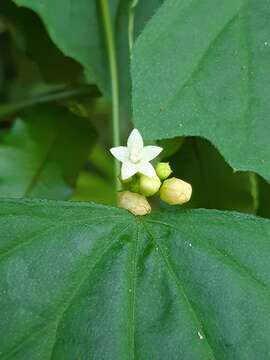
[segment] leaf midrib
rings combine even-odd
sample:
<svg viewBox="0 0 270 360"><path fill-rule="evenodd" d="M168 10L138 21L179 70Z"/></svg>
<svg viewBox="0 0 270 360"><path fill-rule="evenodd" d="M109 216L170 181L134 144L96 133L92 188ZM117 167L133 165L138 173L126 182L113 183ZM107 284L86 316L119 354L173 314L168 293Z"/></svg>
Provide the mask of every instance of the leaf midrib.
<svg viewBox="0 0 270 360"><path fill-rule="evenodd" d="M189 299L186 293L184 288L181 284L181 280L178 275L175 271L168 258L160 243L157 241L152 233L147 227L145 224L143 224L147 233L148 233L150 237L156 245L156 246L161 251L157 252L159 253L162 260L168 273L175 283L176 287L178 290L179 295L183 297L193 317L195 323L197 323L198 329L198 331L202 332L204 336L204 340L205 340L208 347L211 352L212 358L214 360L216 359L213 348L210 344L206 336L202 322Z"/></svg>
<svg viewBox="0 0 270 360"><path fill-rule="evenodd" d="M137 224L136 239L133 243L133 246L131 247L130 262L129 280L130 286L128 290L129 299L129 303L128 326L128 344L129 348L127 349L128 355L129 360L135 360L135 314L136 292L137 269L137 256L139 236L139 224Z"/></svg>

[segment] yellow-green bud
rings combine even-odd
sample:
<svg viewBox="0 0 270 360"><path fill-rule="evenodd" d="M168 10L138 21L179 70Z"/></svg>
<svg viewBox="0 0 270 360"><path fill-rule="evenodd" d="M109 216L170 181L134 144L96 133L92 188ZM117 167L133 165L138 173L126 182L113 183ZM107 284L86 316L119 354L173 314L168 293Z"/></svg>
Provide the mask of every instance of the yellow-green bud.
<svg viewBox="0 0 270 360"><path fill-rule="evenodd" d="M160 198L165 202L171 205L180 205L185 203L189 201L191 197L192 192L192 188L190 184L180 179L176 178L172 178L165 180L162 185L160 191Z"/></svg>
<svg viewBox="0 0 270 360"><path fill-rule="evenodd" d="M143 196L139 194L128 191L117 192L118 207L126 209L135 215L145 215L150 213L151 211L151 207L146 198Z"/></svg>
<svg viewBox="0 0 270 360"><path fill-rule="evenodd" d="M164 180L168 178L171 175L172 171L171 167L170 167L169 163L161 162L157 164L155 169L158 177L162 180Z"/></svg>
<svg viewBox="0 0 270 360"><path fill-rule="evenodd" d="M139 191L142 195L147 196L151 196L158 192L159 189L161 185L161 182L158 176L149 177L145 175L141 175L140 178L139 183L140 189Z"/></svg>

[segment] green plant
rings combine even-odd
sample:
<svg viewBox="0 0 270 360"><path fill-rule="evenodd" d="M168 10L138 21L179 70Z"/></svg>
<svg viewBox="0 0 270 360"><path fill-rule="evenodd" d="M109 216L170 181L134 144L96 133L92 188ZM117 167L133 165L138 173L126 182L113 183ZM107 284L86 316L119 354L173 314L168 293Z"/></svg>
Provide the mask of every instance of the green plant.
<svg viewBox="0 0 270 360"><path fill-rule="evenodd" d="M187 360L265 360L270 359L270 187L270 123L268 118L270 113L270 13L268 0L197 0L41 0L1 0L0 9L0 316L0 359L31 360L63 359L68 360L176 359ZM154 183L147 177L155 168L149 165L144 177L137 174L137 159L125 174L123 184L119 181L120 165L110 154L109 149L124 145L132 127L140 130L147 146L154 146L160 161L155 167L160 178ZM132 197L144 202L146 216L136 216L116 206L116 193L122 186L129 209ZM187 187L189 199L191 188L187 183L192 184L192 197L185 205L168 205L159 199L174 195L168 187L172 183ZM156 195L150 207L143 195Z"/></svg>

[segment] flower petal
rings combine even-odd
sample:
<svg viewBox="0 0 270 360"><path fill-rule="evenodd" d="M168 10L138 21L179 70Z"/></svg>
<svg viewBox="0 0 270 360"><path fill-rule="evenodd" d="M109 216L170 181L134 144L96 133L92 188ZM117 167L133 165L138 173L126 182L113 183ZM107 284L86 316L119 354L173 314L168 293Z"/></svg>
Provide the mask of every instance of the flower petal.
<svg viewBox="0 0 270 360"><path fill-rule="evenodd" d="M139 152L143 150L143 140L141 135L137 129L133 129L127 141L127 145L128 149L130 152L133 151Z"/></svg>
<svg viewBox="0 0 270 360"><path fill-rule="evenodd" d="M137 165L137 169L140 173L150 177L155 176L156 174L154 167L148 162L144 161L142 161Z"/></svg>
<svg viewBox="0 0 270 360"><path fill-rule="evenodd" d="M152 160L160 154L163 150L164 149L158 146L147 146L143 148L143 152L142 154L143 160L147 161L151 161Z"/></svg>
<svg viewBox="0 0 270 360"><path fill-rule="evenodd" d="M123 162L121 169L121 179L124 180L125 180L132 176L138 172L136 165L135 165L129 161L125 161L127 162Z"/></svg>
<svg viewBox="0 0 270 360"><path fill-rule="evenodd" d="M110 149L110 151L114 157L118 160L122 162L124 162L128 160L129 154L127 147L121 146L119 147L114 147Z"/></svg>

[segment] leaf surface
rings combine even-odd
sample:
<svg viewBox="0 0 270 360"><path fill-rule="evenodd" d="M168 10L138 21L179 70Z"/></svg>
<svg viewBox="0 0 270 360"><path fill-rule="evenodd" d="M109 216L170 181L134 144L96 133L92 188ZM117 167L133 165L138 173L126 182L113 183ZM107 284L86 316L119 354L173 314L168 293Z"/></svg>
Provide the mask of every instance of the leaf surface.
<svg viewBox="0 0 270 360"><path fill-rule="evenodd" d="M99 86L101 90L107 94L110 92L110 84L108 68L108 64L106 56L106 47L103 39L102 20L98 17L100 11L97 0L92 1L82 0L74 2L73 0L62 0L58 1L52 0L39 1L33 0L13 0L17 5L26 7L36 12L42 19L53 42L57 45L64 54L76 60L84 66L90 78Z"/></svg>
<svg viewBox="0 0 270 360"><path fill-rule="evenodd" d="M4 139L3 144L0 145L0 197L33 197L55 199L65 199L70 196L80 170L87 159L91 148L94 144L96 135L91 125L85 120L70 113L63 108L47 107L39 107L21 117L16 121L11 131Z"/></svg>
<svg viewBox="0 0 270 360"><path fill-rule="evenodd" d="M0 200L0 289L1 293L0 350L2 359L31 359L36 360L63 359L157 359L188 360L231 359L244 360L267 359L270 351L270 262L270 224L268 220L236 213L201 210L180 211L173 213L158 213L142 218L136 218L123 210L93 204L31 200L15 201Z"/></svg>
<svg viewBox="0 0 270 360"><path fill-rule="evenodd" d="M25 7L32 10L39 15L43 21L52 40L65 55L78 61L85 68L88 81L96 83L105 95L110 97L111 91L109 66L106 41L104 32L103 17L99 0L80 0L76 2L72 0L58 0L57 3L53 0L46 0L42 2L34 0L13 0L15 4ZM130 67L130 56L128 43L129 31L129 16L132 0L110 0L110 6L112 25L112 29L114 36L117 56L120 98L121 98L121 114L126 123L126 118L131 119L131 90ZM164 0L149 0L146 2L139 2L134 11L134 30L131 36L135 39L142 30L151 16L161 4ZM27 32L30 45L34 46L33 51L36 51L37 45L37 36L32 36ZM41 45L41 50L37 54L38 62L42 64L43 57L39 54L45 51ZM53 58L49 60L55 65L57 59Z"/></svg>
<svg viewBox="0 0 270 360"><path fill-rule="evenodd" d="M136 42L132 62L134 122L147 139L159 139L185 135L193 135L205 137L215 145L234 169L241 170L252 170L263 176L266 180L270 180L269 164L270 144L269 140L270 124L269 119L270 107L269 96L270 72L266 70L270 60L270 12L267 0L253 0L249 1L233 0L221 2L217 0L194 1L190 0L179 1L175 0L167 0L159 9Z"/></svg>
<svg viewBox="0 0 270 360"><path fill-rule="evenodd" d="M51 83L65 84L76 83L81 75L82 70L81 66L69 57L63 55L63 54L53 43L49 37L45 28L41 20L34 12L24 8L20 8L14 4L11 0L2 0L0 6L1 16L3 16L8 25L13 42L13 46L21 52L25 53L31 59L37 63L43 79Z"/></svg>
<svg viewBox="0 0 270 360"><path fill-rule="evenodd" d="M173 175L182 179L192 184L193 192L191 199L186 205L186 207L199 208L208 208L224 210L236 210L242 212L256 213L256 201L253 189L254 174L246 172L240 172L234 173L230 167L214 147L207 141L203 139L193 137L185 139L184 143L178 152L170 159L170 163L173 170ZM173 208L169 207L170 211Z"/></svg>

